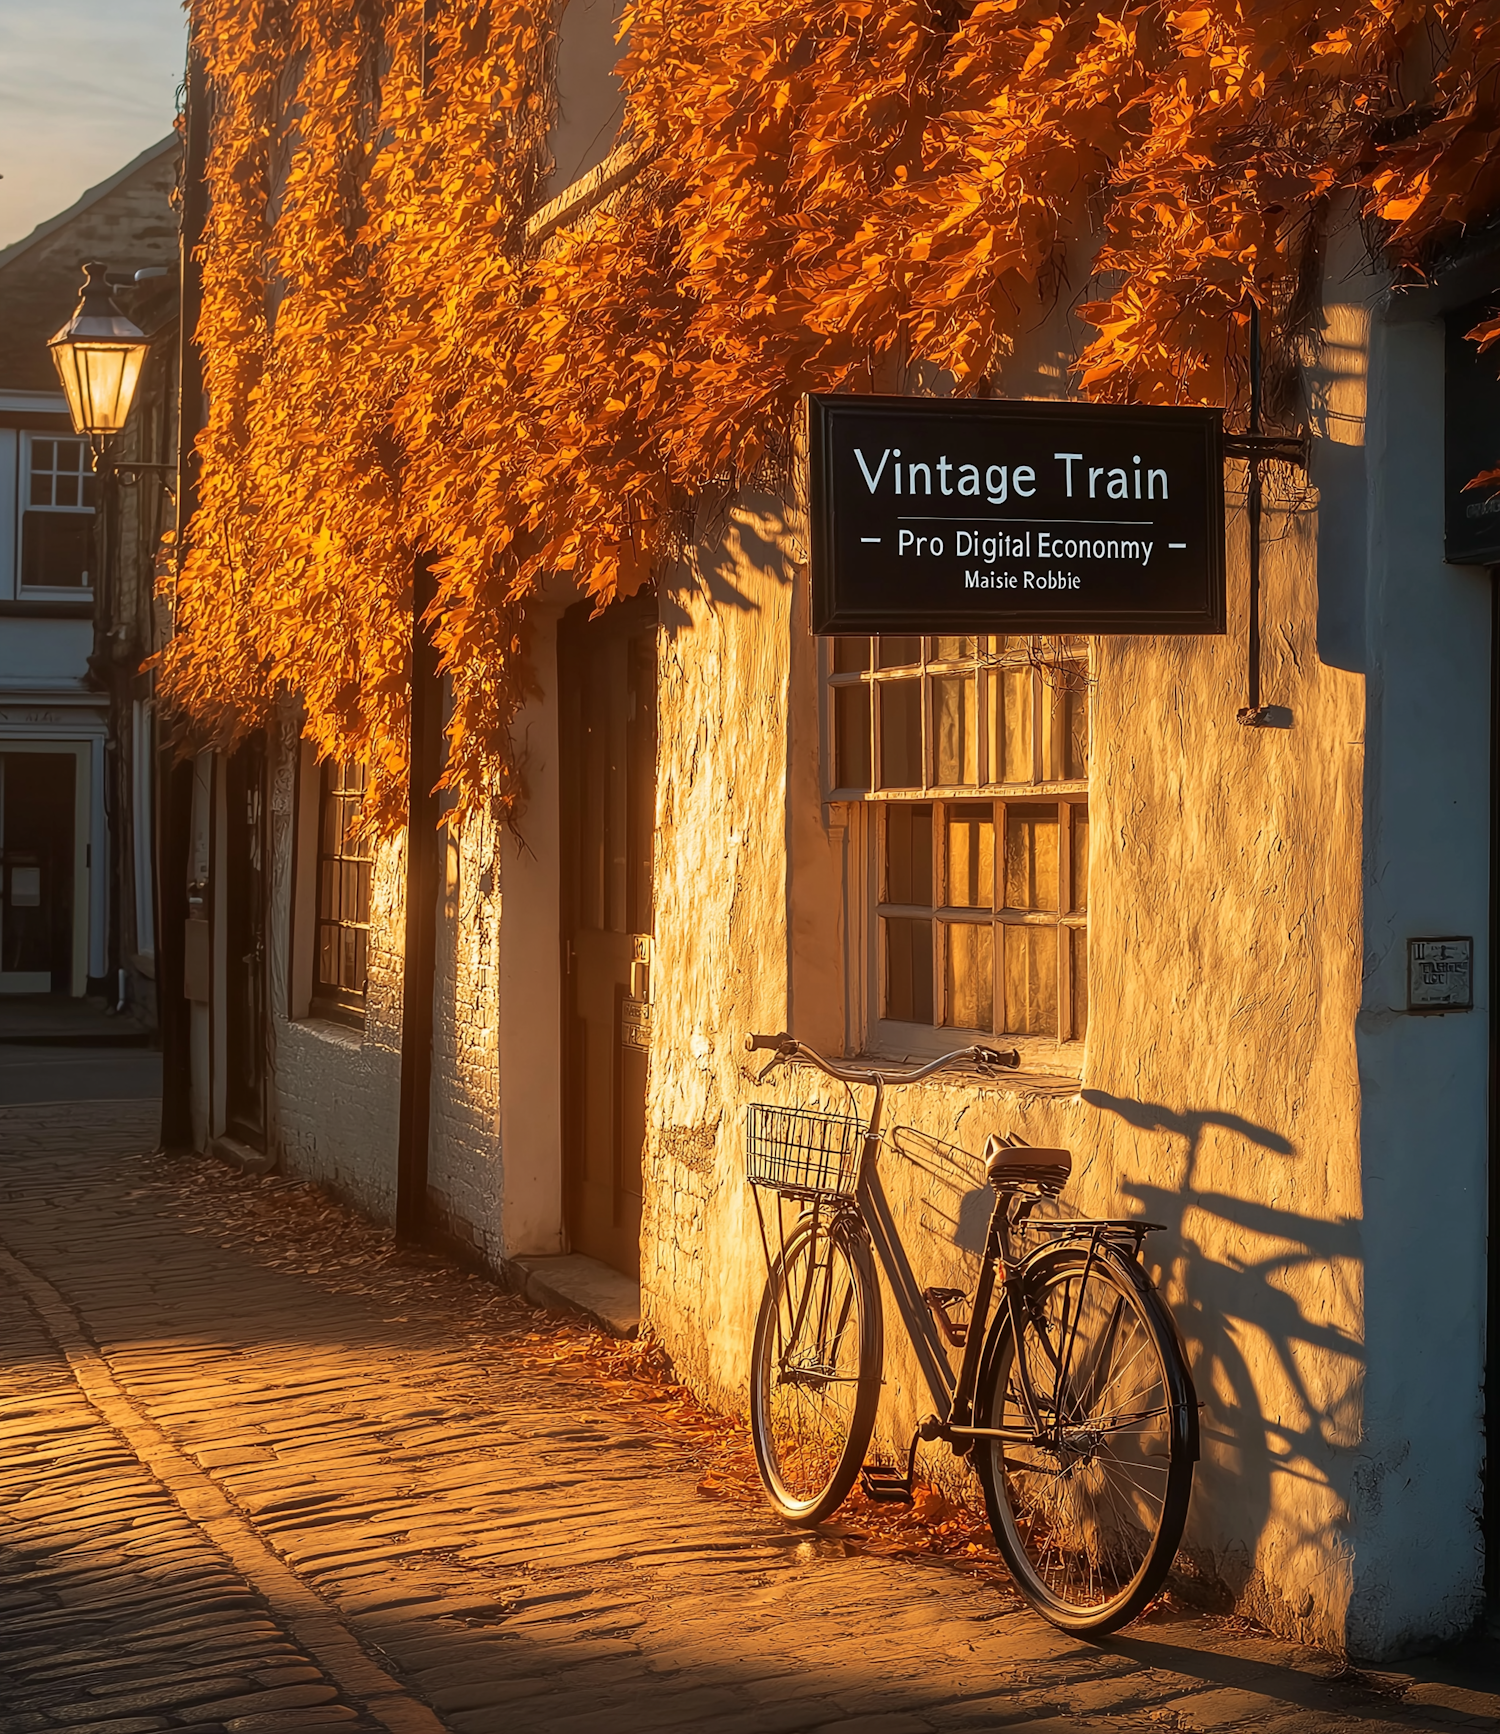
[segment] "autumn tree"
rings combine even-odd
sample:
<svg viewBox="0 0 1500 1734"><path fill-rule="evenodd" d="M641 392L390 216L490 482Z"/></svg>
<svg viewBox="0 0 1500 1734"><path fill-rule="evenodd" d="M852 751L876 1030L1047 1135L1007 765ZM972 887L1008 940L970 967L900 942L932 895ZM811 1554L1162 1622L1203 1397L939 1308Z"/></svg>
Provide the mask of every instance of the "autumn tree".
<svg viewBox="0 0 1500 1734"><path fill-rule="evenodd" d="M635 174L587 221L538 243L526 235L546 169L550 14L514 0L341 4L334 0L195 0L192 29L213 95L202 325L211 418L201 440L203 490L175 578L176 633L162 660L162 690L204 738L227 740L295 693L320 750L368 759L378 800L392 819L405 764L406 669L414 558L436 561L434 628L455 695L447 778L461 806L517 801L507 726L525 689L525 607L548 578L564 572L601 603L648 580L699 499L784 460L798 400L808 390L989 389L1023 310L1088 276L1078 390L1097 399L1234 404L1240 389L1249 302L1285 348L1315 289L1319 239L1334 208L1362 218L1395 271L1416 272L1476 218L1500 207L1500 1L1342 0L1099 7L1046 0L806 0L635 0L621 69Z"/></svg>

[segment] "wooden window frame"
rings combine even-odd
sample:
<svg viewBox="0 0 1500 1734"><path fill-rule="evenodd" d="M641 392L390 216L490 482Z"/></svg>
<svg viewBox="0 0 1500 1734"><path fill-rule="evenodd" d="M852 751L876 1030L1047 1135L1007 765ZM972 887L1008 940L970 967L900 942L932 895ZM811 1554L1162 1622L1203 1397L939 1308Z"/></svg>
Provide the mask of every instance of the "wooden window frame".
<svg viewBox="0 0 1500 1734"><path fill-rule="evenodd" d="M33 453L39 441L55 445L66 444L80 448L81 466L78 472L57 470L56 465L41 473L53 476L78 474L80 496L90 483L97 497L98 484L86 437L29 428L22 430L18 460L18 488L15 527L15 596L29 600L92 600L96 591L99 548L95 545L87 584L34 584L25 581L25 549L27 517L61 517L84 518L98 528L98 502L87 505L32 505Z"/></svg>
<svg viewBox="0 0 1500 1734"><path fill-rule="evenodd" d="M313 928L310 964L311 984L310 1014L363 1029L367 1003L370 920L352 921L341 912L329 913L326 903L329 876L324 870L331 865L335 882L341 877L341 868L351 864L363 867L373 877L373 854L367 840L361 854L345 854L341 848L330 854L326 846L326 806L331 799L344 800L365 790L353 791L343 787L351 761L327 760L317 766L317 788L313 899ZM365 935L365 984L357 989L321 980L324 932L331 927L341 936L345 930L362 930ZM340 787L329 786L336 776Z"/></svg>
<svg viewBox="0 0 1500 1734"><path fill-rule="evenodd" d="M855 1048L916 1059L934 1056L971 1040L1001 1041L1020 1050L1026 1070L1073 1076L1081 1071L1086 1035L1076 1035L1075 932L1088 932L1088 904L1073 910L1074 809L1088 809L1089 776L1054 775L1067 746L1056 734L1068 725L1066 709L1025 641L980 638L972 656L939 659L933 637L921 639L919 661L890 669L877 668L878 640L870 640L865 670L837 672L832 641L823 650L823 736L828 802L846 804L855 873L847 909L851 935L863 934L850 956L851 1041ZM922 787L853 789L835 784L838 688L856 685L878 687L899 680L922 682ZM1053 929L1057 938L1057 1020L1065 1036L1021 1034L1005 1030L1003 928L1023 925ZM1059 910L1035 912L1003 908L1005 816L1011 806L1054 807L1058 815ZM988 924L993 932L993 1028L980 1030L946 1022L945 928L958 924ZM887 955L884 921L895 916L932 922L932 1025L887 1019ZM946 905L948 812L952 807L990 807L994 825L994 892L990 909ZM993 743L986 683L1023 666L1030 671L1032 776L1026 781L997 782L987 761ZM978 733L976 780L972 785L937 782L933 675L964 674L975 677L974 716ZM898 805L931 806L932 905L892 904L884 886L887 816ZM879 693L871 690L868 754L872 784L880 780ZM1079 687L1087 700L1090 653L1082 643L1066 661L1078 670Z"/></svg>

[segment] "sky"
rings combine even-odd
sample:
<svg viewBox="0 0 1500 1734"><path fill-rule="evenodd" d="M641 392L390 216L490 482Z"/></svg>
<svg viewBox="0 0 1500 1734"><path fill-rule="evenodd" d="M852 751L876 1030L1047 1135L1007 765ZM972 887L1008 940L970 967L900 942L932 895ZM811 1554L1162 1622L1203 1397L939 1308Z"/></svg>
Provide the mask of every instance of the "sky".
<svg viewBox="0 0 1500 1734"><path fill-rule="evenodd" d="M0 0L0 249L72 203L171 130L185 57L186 18L177 0Z"/></svg>

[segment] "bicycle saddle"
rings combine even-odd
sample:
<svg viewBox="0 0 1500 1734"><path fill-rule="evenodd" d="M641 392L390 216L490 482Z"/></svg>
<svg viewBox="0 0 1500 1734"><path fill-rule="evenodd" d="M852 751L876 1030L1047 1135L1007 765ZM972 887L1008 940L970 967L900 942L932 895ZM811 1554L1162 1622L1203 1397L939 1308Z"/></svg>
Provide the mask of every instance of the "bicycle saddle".
<svg viewBox="0 0 1500 1734"><path fill-rule="evenodd" d="M984 1151L987 1183L998 1191L1012 1190L1029 1184L1054 1195L1060 1192L1071 1175L1072 1159L1068 1149L1007 1144L999 1134L992 1134L987 1140Z"/></svg>

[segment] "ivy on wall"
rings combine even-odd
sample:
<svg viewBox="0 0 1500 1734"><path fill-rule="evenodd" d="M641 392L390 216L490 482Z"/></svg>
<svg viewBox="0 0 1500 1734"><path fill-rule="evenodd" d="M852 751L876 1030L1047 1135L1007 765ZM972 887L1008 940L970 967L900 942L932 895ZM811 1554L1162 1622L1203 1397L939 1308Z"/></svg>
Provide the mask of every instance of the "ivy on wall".
<svg viewBox="0 0 1500 1734"><path fill-rule="evenodd" d="M524 222L542 197L556 18L545 0L193 0L191 27L213 94L202 323L210 417L201 439L202 494L176 577L176 634L161 659L162 690L205 740L263 721L279 694L298 694L319 750L368 758L380 814L400 818L413 559L435 563L434 630L454 691L447 782L460 809L520 800L508 726L526 691L525 606L549 577L568 572L599 602L636 589L662 561L691 502L781 452L803 391L865 390L946 378L980 391L1045 298L1090 281L1079 386L1095 398L1229 403L1239 392L1248 296L1286 334L1306 305L1329 201L1353 197L1379 245L1412 269L1500 201L1500 0L1252 0L1100 7L1047 0L803 0L633 0L622 72L637 173L583 224L529 243Z"/></svg>

